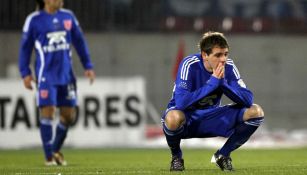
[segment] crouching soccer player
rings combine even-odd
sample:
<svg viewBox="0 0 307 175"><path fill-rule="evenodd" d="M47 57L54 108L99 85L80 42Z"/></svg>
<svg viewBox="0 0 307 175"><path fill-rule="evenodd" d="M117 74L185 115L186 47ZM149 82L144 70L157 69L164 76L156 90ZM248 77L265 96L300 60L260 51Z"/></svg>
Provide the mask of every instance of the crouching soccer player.
<svg viewBox="0 0 307 175"><path fill-rule="evenodd" d="M216 164L222 171L230 171L234 170L230 153L245 143L261 124L264 118L264 113L262 109L259 105L253 103L253 94L245 85L232 59L228 58L229 46L226 39L222 33L214 32L206 32L203 36L199 44L200 52L189 56L183 59L179 67L174 87L172 98L169 103L166 111L162 117L163 130L172 155L170 171L181 171L185 169L182 151L180 147L180 143L181 139L198 138L203 138L219 136L228 138L225 144L212 157L211 162ZM221 106L221 97L224 94L235 103L229 105Z"/></svg>
<svg viewBox="0 0 307 175"><path fill-rule="evenodd" d="M72 69L71 48L71 44L74 45L80 57L82 64L85 69L85 76L89 78L91 83L94 81L95 75L92 64L90 60L89 53L80 28L78 22L72 12L61 8L63 4L63 0L36 0L39 6L39 10L30 14L27 18L24 25L19 58L19 67L21 75L23 79L24 85L27 89L32 89L31 83L33 79L31 71L29 67L32 49L35 47L36 56L35 73L37 88L37 100L40 111L40 132L47 165L66 165L63 155L60 151L67 134L69 126L74 120L74 115L76 103L76 80ZM60 121L57 125L54 139L53 141L52 121L56 107L59 107L60 113Z"/></svg>

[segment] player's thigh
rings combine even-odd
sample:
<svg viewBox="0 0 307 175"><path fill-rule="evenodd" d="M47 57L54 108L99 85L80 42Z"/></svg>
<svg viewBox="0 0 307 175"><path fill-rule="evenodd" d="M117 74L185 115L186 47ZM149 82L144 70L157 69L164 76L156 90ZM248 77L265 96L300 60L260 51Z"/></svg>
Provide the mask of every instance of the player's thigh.
<svg viewBox="0 0 307 175"><path fill-rule="evenodd" d="M37 100L37 104L39 107L48 106L55 106L56 104L57 90L55 86L47 84L48 83L41 83L38 85L37 96L36 94Z"/></svg>
<svg viewBox="0 0 307 175"><path fill-rule="evenodd" d="M77 96L75 83L69 83L71 84L57 86L57 106L60 107L75 107L77 103Z"/></svg>
<svg viewBox="0 0 307 175"><path fill-rule="evenodd" d="M226 105L226 106L214 108L214 109L205 110L201 110L195 111L195 113L190 113L190 118L188 124L188 136L191 138L195 137L198 138L213 137L217 136L228 137L232 134L234 129L237 124L243 122L243 115L245 110L246 109L235 105Z"/></svg>
<svg viewBox="0 0 307 175"><path fill-rule="evenodd" d="M61 122L68 125L72 123L73 123L73 122L75 118L75 107L69 107L61 106L63 107L59 107L60 113L60 118Z"/></svg>
<svg viewBox="0 0 307 175"><path fill-rule="evenodd" d="M43 118L53 119L55 113L56 107L54 106L41 106L40 109L40 116Z"/></svg>
<svg viewBox="0 0 307 175"><path fill-rule="evenodd" d="M40 110L40 113L41 117L48 118L52 119L54 115L56 108L55 109L56 103L56 101L57 91L55 87L46 83L41 83L40 85L39 83L37 94L37 104Z"/></svg>
<svg viewBox="0 0 307 175"><path fill-rule="evenodd" d="M57 86L57 106L60 110L60 118L61 122L68 125L72 123L74 121L75 117L75 108L77 103L76 88L75 83L69 83L71 84Z"/></svg>

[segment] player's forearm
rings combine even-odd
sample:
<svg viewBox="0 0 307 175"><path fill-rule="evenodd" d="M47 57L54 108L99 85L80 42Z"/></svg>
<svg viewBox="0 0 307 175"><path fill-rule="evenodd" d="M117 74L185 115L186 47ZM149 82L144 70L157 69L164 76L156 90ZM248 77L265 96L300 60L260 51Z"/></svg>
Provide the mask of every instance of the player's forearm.
<svg viewBox="0 0 307 175"><path fill-rule="evenodd" d="M186 91L180 91L176 93L175 92L175 97L176 107L179 109L183 110L206 96L212 92L217 88L221 82L221 80L216 78L212 76L206 84L202 87L192 92Z"/></svg>
<svg viewBox="0 0 307 175"><path fill-rule="evenodd" d="M229 86L229 85L225 83L221 86L224 93L224 94L234 102L241 105L248 107L250 107L253 103L253 95L251 91L245 88L239 87Z"/></svg>
<svg viewBox="0 0 307 175"><path fill-rule="evenodd" d="M19 61L19 70L22 77L23 78L27 76L27 75L31 75L31 71L29 67L31 55L32 49L26 48L22 46L20 50Z"/></svg>
<svg viewBox="0 0 307 175"><path fill-rule="evenodd" d="M84 69L88 70L89 69L93 69L93 66L90 59L90 56L88 48L84 39L82 36L77 35L73 40L73 44L76 49L77 52L79 56L81 62L84 68Z"/></svg>
<svg viewBox="0 0 307 175"><path fill-rule="evenodd" d="M94 66L93 65L90 59L90 56L88 55L83 55L81 56L82 55L79 56L84 69L86 70L90 70L93 69Z"/></svg>

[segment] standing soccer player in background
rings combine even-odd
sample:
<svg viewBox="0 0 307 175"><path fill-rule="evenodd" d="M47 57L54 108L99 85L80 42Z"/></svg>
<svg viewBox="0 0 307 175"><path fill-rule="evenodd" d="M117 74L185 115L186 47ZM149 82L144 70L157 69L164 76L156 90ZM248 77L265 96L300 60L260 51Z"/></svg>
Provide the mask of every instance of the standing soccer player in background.
<svg viewBox="0 0 307 175"><path fill-rule="evenodd" d="M31 83L34 79L29 67L32 50L35 46L36 59L35 64L35 81L37 85L37 102L40 109L40 130L46 161L45 165L66 165L63 155L60 151L66 137L69 125L74 121L75 112L75 108L77 100L76 93L76 79L73 73L71 54L71 43L73 44L80 58L82 64L85 70L85 76L89 79L91 84L93 83L95 76L93 69L93 65L90 60L89 52L77 20L72 12L68 10L62 9L63 4L63 0L37 0L39 10L30 14L25 21L21 43L19 61L19 67L21 75L23 79L24 85L27 89L32 90L33 88ZM52 122L55 112L57 106L60 111L60 121L57 125L54 140L52 141L53 135L52 126Z"/></svg>
<svg viewBox="0 0 307 175"><path fill-rule="evenodd" d="M184 163L180 146L180 139L197 138L203 138L220 136L228 138L227 143L212 156L211 162L216 164L222 171L234 171L230 156L231 152L243 145L261 124L264 118L264 113L262 109L259 105L253 103L253 95L251 91L247 89L232 59L228 58L229 46L226 39L222 33L214 32L206 32L203 36L199 44L200 52L189 56L183 59L179 67L176 79L172 98L169 103L167 109L162 118L163 128L167 142L171 150L172 158L170 169L172 171L180 171L184 170ZM221 106L221 98L223 94L233 101L235 104Z"/></svg>

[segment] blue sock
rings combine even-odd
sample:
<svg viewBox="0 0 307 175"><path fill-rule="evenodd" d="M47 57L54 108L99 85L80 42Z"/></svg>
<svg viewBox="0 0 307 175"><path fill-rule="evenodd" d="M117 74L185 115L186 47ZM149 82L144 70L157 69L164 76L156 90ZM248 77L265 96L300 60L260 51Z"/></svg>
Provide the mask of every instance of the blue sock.
<svg viewBox="0 0 307 175"><path fill-rule="evenodd" d="M53 120L42 117L40 120L40 132L43 145L43 147L45 155L46 160L50 160L52 157L52 121Z"/></svg>
<svg viewBox="0 0 307 175"><path fill-rule="evenodd" d="M173 131L174 130L169 130L165 124L163 122L163 130L166 137L167 142L169 147L171 151L172 157L177 157L182 158L182 152L180 147L180 143L182 135L183 135L184 127L182 126L177 129Z"/></svg>
<svg viewBox="0 0 307 175"><path fill-rule="evenodd" d="M232 151L233 151L238 148L245 143L256 130L264 120L264 117L261 117L257 118L251 119L237 125L234 132L229 138L222 148L218 151L218 154L221 154L228 157Z"/></svg>
<svg viewBox="0 0 307 175"><path fill-rule="evenodd" d="M58 152L61 148L63 144L67 134L68 129L67 126L66 126L60 122L59 122L56 128L56 132L55 139L53 145L53 150L54 152Z"/></svg>

